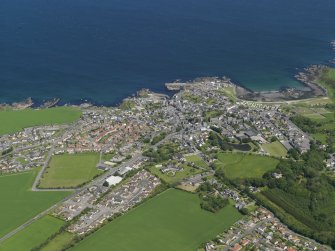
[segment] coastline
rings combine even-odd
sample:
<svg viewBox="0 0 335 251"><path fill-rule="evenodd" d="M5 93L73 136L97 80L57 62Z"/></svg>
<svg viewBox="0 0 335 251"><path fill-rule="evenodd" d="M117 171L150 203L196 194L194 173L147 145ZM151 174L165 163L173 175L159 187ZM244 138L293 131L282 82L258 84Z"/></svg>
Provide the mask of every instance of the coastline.
<svg viewBox="0 0 335 251"><path fill-rule="evenodd" d="M279 90L265 91L256 92L242 85L234 83L231 79L225 76L221 78L217 77L200 77L190 81L182 82L177 81L165 84L166 93L157 93L157 95L165 95L169 94L173 95L177 91L187 89L190 85L199 84L204 81L214 81L219 79L227 82L227 83L235 88L237 98L242 100L251 101L273 102L284 101L295 101L313 98L323 97L327 97L327 90L317 83L322 73L323 70L329 66L321 65L311 65L295 75L294 77L306 88L302 89L292 88L287 87L283 87ZM109 105L99 105L93 101L83 100L75 102L61 104L62 103L60 98L55 98L41 102L36 102L33 98L29 97L22 101L9 104L4 103L0 105L0 110L9 109L17 109L17 110L29 108L41 109L50 108L58 106L74 106L83 107L96 106L107 107L118 106L123 100L136 95L141 91L139 90L138 92L122 99L121 101L115 102Z"/></svg>

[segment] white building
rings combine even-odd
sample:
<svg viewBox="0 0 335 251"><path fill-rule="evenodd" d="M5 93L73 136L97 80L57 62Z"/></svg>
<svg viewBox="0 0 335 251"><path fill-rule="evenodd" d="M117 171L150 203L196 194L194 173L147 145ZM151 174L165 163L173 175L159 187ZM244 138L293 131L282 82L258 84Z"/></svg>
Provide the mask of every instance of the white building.
<svg viewBox="0 0 335 251"><path fill-rule="evenodd" d="M112 186L117 184L122 181L122 177L116 176L110 176L110 177L106 179L106 183L107 182L109 186Z"/></svg>

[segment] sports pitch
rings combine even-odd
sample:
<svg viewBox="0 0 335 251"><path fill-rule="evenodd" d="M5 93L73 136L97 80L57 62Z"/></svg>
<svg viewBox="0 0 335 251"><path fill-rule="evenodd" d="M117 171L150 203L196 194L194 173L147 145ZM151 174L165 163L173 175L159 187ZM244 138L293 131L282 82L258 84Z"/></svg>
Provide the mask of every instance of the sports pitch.
<svg viewBox="0 0 335 251"><path fill-rule="evenodd" d="M99 161L99 153L80 153L78 154L67 154L57 155L53 156L51 160L48 168L47 168L39 185L39 187L44 188L65 188L76 187L90 180L95 176L102 173L102 171L97 169L96 166Z"/></svg>

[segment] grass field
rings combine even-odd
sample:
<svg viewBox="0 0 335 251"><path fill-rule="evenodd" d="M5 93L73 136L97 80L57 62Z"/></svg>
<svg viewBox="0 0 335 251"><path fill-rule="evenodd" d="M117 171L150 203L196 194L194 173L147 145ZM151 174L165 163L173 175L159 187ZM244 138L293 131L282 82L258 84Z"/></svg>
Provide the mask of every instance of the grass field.
<svg viewBox="0 0 335 251"><path fill-rule="evenodd" d="M66 232L62 232L62 233L58 235L53 239L44 247L40 250L43 251L60 251L73 240L74 236L72 233Z"/></svg>
<svg viewBox="0 0 335 251"><path fill-rule="evenodd" d="M162 179L164 181L170 184L172 184L176 183L181 180L189 176L202 172L201 170L197 169L194 168L187 165L182 165L180 166L184 169L182 171L178 172L176 172L174 176L173 176L169 174L165 174L160 171L159 168L155 167L154 166L150 168L150 172L155 175Z"/></svg>
<svg viewBox="0 0 335 251"><path fill-rule="evenodd" d="M262 148L271 155L276 156L285 157L287 155L287 151L285 147L278 141L277 141L266 144L264 144L263 143Z"/></svg>
<svg viewBox="0 0 335 251"><path fill-rule="evenodd" d="M72 249L82 251L91 250L128 251L189 251L194 251L202 243L214 237L219 233L230 227L234 223L242 217L239 213L231 204L216 213L211 213L200 208L200 200L198 196L193 194L173 189L166 191L136 208L125 215L116 219L101 229L85 239Z"/></svg>
<svg viewBox="0 0 335 251"><path fill-rule="evenodd" d="M326 134L322 133L316 133L312 134L312 135L314 139L319 141L323 144L326 144L327 136Z"/></svg>
<svg viewBox="0 0 335 251"><path fill-rule="evenodd" d="M15 235L0 244L0 251L23 251L30 250L38 246L43 243L46 239L59 230L65 223L64 221L55 218L47 215L31 224L26 228L19 232Z"/></svg>
<svg viewBox="0 0 335 251"><path fill-rule="evenodd" d="M61 200L64 197L70 193L66 192L36 192L30 191L33 182L38 170L31 171L19 174L0 176L0 199L1 203L0 210L0 237L11 231L39 213Z"/></svg>
<svg viewBox="0 0 335 251"><path fill-rule="evenodd" d="M329 98L331 98L334 103L335 101L335 68L332 68L328 67L324 72L324 73L320 81L320 84L327 88L327 90Z"/></svg>
<svg viewBox="0 0 335 251"><path fill-rule="evenodd" d="M218 160L216 164L217 167L223 167L225 174L229 179L242 178L259 178L263 176L267 171L274 170L279 162L278 160L270 157L254 155L250 155L238 153L218 153Z"/></svg>
<svg viewBox="0 0 335 251"><path fill-rule="evenodd" d="M90 180L95 176L103 172L99 170L95 167L99 161L99 153L81 153L79 154L67 154L57 155L53 156L49 165L40 183L39 187L44 188L51 188L62 187L67 188L72 187L76 187Z"/></svg>
<svg viewBox="0 0 335 251"><path fill-rule="evenodd" d="M200 156L196 155L187 155L189 156L185 156L186 161L188 162L192 162L196 165L203 168L208 168L208 165L206 163Z"/></svg>
<svg viewBox="0 0 335 251"><path fill-rule="evenodd" d="M0 135L14 133L28 127L44 125L60 124L67 123L75 121L80 118L82 112L78 109L73 107L58 107L54 108L45 109L37 110L32 109L16 110L6 110L0 111Z"/></svg>

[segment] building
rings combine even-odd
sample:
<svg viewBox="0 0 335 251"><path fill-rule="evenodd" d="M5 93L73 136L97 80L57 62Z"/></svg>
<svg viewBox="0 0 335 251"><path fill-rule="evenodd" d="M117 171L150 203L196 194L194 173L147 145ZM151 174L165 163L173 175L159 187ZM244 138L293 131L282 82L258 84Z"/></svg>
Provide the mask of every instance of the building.
<svg viewBox="0 0 335 251"><path fill-rule="evenodd" d="M110 177L106 179L106 181L108 184L108 186L112 186L117 184L122 181L122 177L116 176L110 176Z"/></svg>
<svg viewBox="0 0 335 251"><path fill-rule="evenodd" d="M122 167L118 169L117 174L121 176L123 176L127 173L132 170L132 168L127 166L128 167Z"/></svg>

